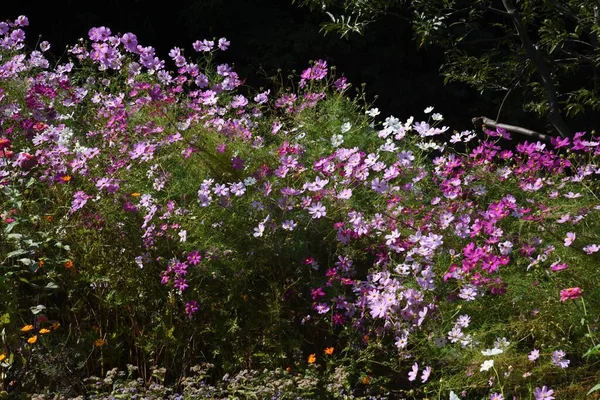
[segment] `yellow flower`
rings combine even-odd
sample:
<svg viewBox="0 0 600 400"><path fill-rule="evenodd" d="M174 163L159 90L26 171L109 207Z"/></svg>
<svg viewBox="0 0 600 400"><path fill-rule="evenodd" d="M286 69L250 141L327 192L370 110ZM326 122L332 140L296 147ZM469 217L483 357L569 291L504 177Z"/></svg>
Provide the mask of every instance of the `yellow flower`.
<svg viewBox="0 0 600 400"><path fill-rule="evenodd" d="M132 195L130 196L135 197L139 197L140 195L140 193L136 192L130 194Z"/></svg>
<svg viewBox="0 0 600 400"><path fill-rule="evenodd" d="M58 322L54 322L52 325L52 329L56 330L57 329L60 327L60 323Z"/></svg>
<svg viewBox="0 0 600 400"><path fill-rule="evenodd" d="M41 329L40 329L39 333L42 334L46 334L52 331L48 330L50 329L43 328Z"/></svg>
<svg viewBox="0 0 600 400"><path fill-rule="evenodd" d="M26 341L30 344L32 344L36 343L37 339L37 335L35 335L31 337Z"/></svg>
<svg viewBox="0 0 600 400"><path fill-rule="evenodd" d="M65 182L66 183L70 181L71 180L71 176L70 175L66 175L60 178L63 182Z"/></svg>
<svg viewBox="0 0 600 400"><path fill-rule="evenodd" d="M33 329L33 325L25 325L25 326L21 328L22 333L23 332L27 332L32 330Z"/></svg>
<svg viewBox="0 0 600 400"><path fill-rule="evenodd" d="M308 363L311 364L315 363L316 361L316 354L312 353L314 354L310 354L308 358Z"/></svg>
<svg viewBox="0 0 600 400"><path fill-rule="evenodd" d="M95 340L94 345L97 347L101 347L106 343L105 340L104 340L100 338L100 339Z"/></svg>
<svg viewBox="0 0 600 400"><path fill-rule="evenodd" d="M1 353L3 354L0 354L0 362L1 362L7 357L5 353Z"/></svg>
<svg viewBox="0 0 600 400"><path fill-rule="evenodd" d="M333 354L334 350L334 347L329 347L324 350L325 354L329 355Z"/></svg>

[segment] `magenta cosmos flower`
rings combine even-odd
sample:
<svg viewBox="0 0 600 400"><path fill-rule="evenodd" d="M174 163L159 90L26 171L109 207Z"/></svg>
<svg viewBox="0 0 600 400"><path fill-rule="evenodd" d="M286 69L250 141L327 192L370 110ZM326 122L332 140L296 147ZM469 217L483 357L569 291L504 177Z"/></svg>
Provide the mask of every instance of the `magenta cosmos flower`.
<svg viewBox="0 0 600 400"><path fill-rule="evenodd" d="M560 291L560 301L563 302L570 299L576 299L582 296L582 289L578 287L574 287L572 288L567 288Z"/></svg>

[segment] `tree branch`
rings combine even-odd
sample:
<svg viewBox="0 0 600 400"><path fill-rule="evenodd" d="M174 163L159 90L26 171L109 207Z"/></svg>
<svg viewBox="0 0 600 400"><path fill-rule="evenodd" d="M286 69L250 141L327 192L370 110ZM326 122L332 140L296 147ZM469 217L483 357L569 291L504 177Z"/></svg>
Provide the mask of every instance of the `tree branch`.
<svg viewBox="0 0 600 400"><path fill-rule="evenodd" d="M550 72L539 51L532 42L522 22L521 18L511 0L501 0L516 29L528 56L534 63L537 72L547 93L550 109L548 116L549 120L561 137L567 137L571 136L570 131L563 119L560 113L556 92L552 81Z"/></svg>
<svg viewBox="0 0 600 400"><path fill-rule="evenodd" d="M472 119L474 126L478 121L482 121L483 126L489 129L493 129L500 128L510 132L519 134L535 138L544 141L550 141L551 137L547 135L525 128L513 125L499 123L491 119L484 116L476 117Z"/></svg>

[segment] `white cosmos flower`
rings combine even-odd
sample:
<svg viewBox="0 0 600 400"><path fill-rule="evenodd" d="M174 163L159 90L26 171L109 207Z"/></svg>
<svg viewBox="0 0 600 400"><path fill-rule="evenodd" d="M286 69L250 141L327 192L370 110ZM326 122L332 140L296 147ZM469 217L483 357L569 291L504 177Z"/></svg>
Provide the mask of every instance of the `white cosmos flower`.
<svg viewBox="0 0 600 400"><path fill-rule="evenodd" d="M503 350L495 347L491 349L487 349L480 352L485 356L494 356L503 353Z"/></svg>
<svg viewBox="0 0 600 400"><path fill-rule="evenodd" d="M490 359L483 362L480 369L481 372L487 371L493 367L494 365L494 360Z"/></svg>

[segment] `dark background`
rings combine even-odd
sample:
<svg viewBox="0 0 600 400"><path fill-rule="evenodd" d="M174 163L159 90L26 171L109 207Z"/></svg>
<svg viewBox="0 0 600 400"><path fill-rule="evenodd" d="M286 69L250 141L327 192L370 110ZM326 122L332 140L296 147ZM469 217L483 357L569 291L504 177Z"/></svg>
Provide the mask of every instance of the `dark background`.
<svg viewBox="0 0 600 400"><path fill-rule="evenodd" d="M174 46L183 48L188 56L194 55L192 44L195 40L225 37L231 41L230 49L219 55L218 61L231 63L249 87L257 88L268 85L268 78L281 69L284 76L294 70L298 73L309 65L309 61L321 58L336 66L338 75L344 74L356 88L366 83L367 99L382 111L381 117L393 115L403 120L412 115L419 119L423 117L423 109L430 105L445 116L445 123L455 130L472 129L471 117L484 115L495 119L499 100L482 96L466 86L459 84L444 85L439 69L443 62L443 53L438 49L417 49L407 20L401 16L387 17L369 27L365 36L353 35L347 40L334 33L325 35L319 31L321 23L327 19L325 15L292 5L290 0L185 0L174 2L158 2L161 6L155 6L144 0L108 0L101 2L74 0L34 1L22 0L5 3L0 10L0 20L13 19L20 15L27 15L31 24L26 29L28 45L33 47L40 40L47 40L52 44L51 53L57 58L63 55L65 46L75 44L78 38L86 38L90 27L107 26L115 33L135 32L141 45L155 47L160 58L169 61L168 52Z"/></svg>

